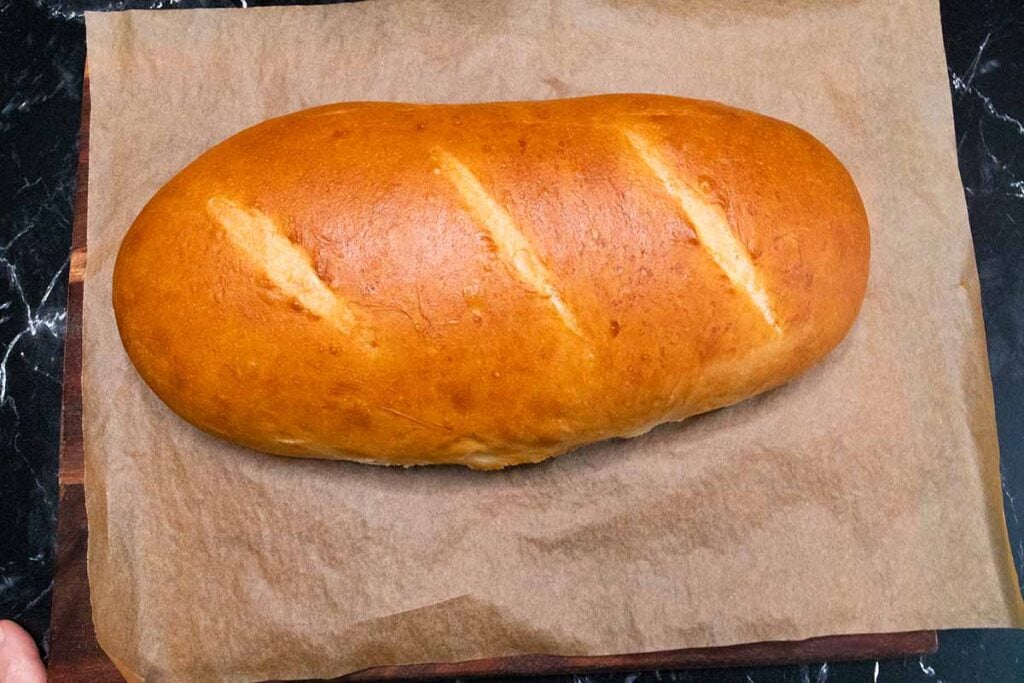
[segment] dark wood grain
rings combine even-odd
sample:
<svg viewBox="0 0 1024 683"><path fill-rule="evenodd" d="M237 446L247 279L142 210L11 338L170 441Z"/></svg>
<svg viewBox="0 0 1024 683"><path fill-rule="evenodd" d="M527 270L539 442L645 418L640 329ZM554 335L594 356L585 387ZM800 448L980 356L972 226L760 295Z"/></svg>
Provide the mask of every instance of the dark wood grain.
<svg viewBox="0 0 1024 683"><path fill-rule="evenodd" d="M116 669L100 648L96 640L93 627L86 568L87 534L83 484L60 485L60 510L58 524L58 544L51 616L51 644L49 666L49 681L70 682L89 681L103 683L123 680Z"/></svg>
<svg viewBox="0 0 1024 683"><path fill-rule="evenodd" d="M448 664L435 664L373 668L344 677L345 681L372 681L402 679L429 679L448 678L530 676L626 671L711 668L833 661L877 660L934 652L937 646L935 630L902 633L853 635L822 637L799 641L766 642L723 647L683 649L648 653L590 657L565 657L536 655L477 660Z"/></svg>
<svg viewBox="0 0 1024 683"><path fill-rule="evenodd" d="M57 543L51 621L49 676L50 681L94 681L98 683L122 680L116 669L100 648L94 634L87 576L86 556L88 535L83 487L84 461L82 426L82 310L87 218L89 132L90 101L87 72L83 92L72 238L64 361L59 473L59 498Z"/></svg>
<svg viewBox="0 0 1024 683"><path fill-rule="evenodd" d="M88 531L84 501L81 373L82 367L82 301L86 256L89 126L90 103L87 72L84 90L72 247L64 369L62 425L60 456L60 499L56 567L51 627L50 681L86 681L104 683L122 680L116 669L97 644L93 627L86 564ZM836 636L797 641L766 642L733 646L594 657L570 657L531 655L459 662L371 668L343 678L348 681L534 676L609 671L659 670L830 661L876 660L935 652L938 643L935 630L900 633Z"/></svg>

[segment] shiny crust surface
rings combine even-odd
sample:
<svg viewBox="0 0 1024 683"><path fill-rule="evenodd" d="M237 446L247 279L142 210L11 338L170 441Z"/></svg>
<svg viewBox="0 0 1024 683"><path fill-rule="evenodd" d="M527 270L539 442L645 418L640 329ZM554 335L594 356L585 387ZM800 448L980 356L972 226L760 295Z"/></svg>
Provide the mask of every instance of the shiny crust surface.
<svg viewBox="0 0 1024 683"><path fill-rule="evenodd" d="M113 303L124 348L145 381L174 412L203 430L255 449L284 455L346 459L396 465L458 463L485 470L544 459L592 441L640 434L656 425L739 401L791 379L826 354L845 336L862 303L868 274L869 230L862 202L848 172L823 144L791 124L709 102L650 95L613 95L566 100L460 105L345 103L298 112L245 130L204 153L163 187L147 204L124 238L114 271Z"/></svg>

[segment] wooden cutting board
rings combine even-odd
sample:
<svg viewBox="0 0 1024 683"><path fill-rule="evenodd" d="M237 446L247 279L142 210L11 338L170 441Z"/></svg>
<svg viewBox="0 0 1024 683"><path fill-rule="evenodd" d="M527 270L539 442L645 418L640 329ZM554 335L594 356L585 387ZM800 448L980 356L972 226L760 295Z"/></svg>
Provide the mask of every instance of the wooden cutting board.
<svg viewBox="0 0 1024 683"><path fill-rule="evenodd" d="M83 485L84 463L82 421L82 309L87 243L87 216L90 97L86 72L83 93L70 268L64 366L62 425L60 444L58 533L51 624L49 672L50 681L88 681L100 683L123 680L97 643L92 620L86 564L88 531ZM661 670L816 662L889 659L935 652L938 640L935 630L900 633L835 636L796 641L765 642L725 647L675 650L649 653L590 657L570 657L531 655L461 662L371 668L345 677L347 681L529 676L616 671Z"/></svg>

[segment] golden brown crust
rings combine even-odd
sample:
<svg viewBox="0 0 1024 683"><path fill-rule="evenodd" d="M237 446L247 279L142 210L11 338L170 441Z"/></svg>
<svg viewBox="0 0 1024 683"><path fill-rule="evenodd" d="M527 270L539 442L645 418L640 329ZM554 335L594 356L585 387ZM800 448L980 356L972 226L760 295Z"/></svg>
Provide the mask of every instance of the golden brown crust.
<svg viewBox="0 0 1024 683"><path fill-rule="evenodd" d="M650 95L614 95L567 100L469 105L341 104L299 112L247 129L205 153L162 188L145 207L124 239L115 268L113 302L124 347L145 381L175 412L202 429L256 449L285 455L353 459L389 464L460 463L484 469L540 460L594 440L638 434L655 425L740 400L790 379L834 348L852 324L865 292L869 252L868 222L856 188L840 162L811 135L788 124L713 103Z"/></svg>

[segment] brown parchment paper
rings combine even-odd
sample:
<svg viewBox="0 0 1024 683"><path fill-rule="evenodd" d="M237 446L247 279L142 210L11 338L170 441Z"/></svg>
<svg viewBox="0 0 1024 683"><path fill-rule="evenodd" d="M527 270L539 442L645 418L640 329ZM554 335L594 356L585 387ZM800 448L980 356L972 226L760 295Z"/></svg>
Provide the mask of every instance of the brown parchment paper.
<svg viewBox="0 0 1024 683"><path fill-rule="evenodd" d="M88 267L85 295L84 392L90 578L96 630L102 646L123 665L152 680L328 677L373 665L456 660L521 653L610 654L844 633L1022 624L1021 602L1003 523L993 411L974 259L957 165L937 2L668 2L617 0L480 1L410 0L323 7L89 14L87 22L92 95ZM450 468L399 470L344 463L291 460L249 452L200 433L172 415L138 378L119 344L110 302L111 272L119 240L150 195L202 150L244 127L293 110L342 100L470 101L561 97L613 91L647 91L718 100L797 123L825 141L849 167L863 195L873 228L872 273L863 312L847 340L822 364L776 392L633 440L600 444L544 464L491 474Z"/></svg>

